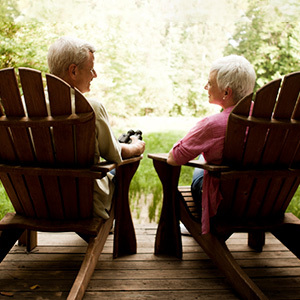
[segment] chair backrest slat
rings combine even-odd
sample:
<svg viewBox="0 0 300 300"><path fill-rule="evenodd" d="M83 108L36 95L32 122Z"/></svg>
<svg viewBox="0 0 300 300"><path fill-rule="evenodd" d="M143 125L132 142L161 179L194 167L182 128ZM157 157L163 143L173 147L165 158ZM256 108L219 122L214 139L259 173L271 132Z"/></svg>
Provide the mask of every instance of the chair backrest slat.
<svg viewBox="0 0 300 300"><path fill-rule="evenodd" d="M93 164L95 147L93 135L94 135L94 124L90 122L85 124L79 125L76 128L75 135L76 141L77 157L77 161L78 165L83 166L87 164ZM83 96L78 90L75 90L75 99L76 113L92 112L92 109Z"/></svg>
<svg viewBox="0 0 300 300"><path fill-rule="evenodd" d="M289 119L292 117L293 111L294 111L296 102L299 96L300 88L299 81L300 83L300 72L296 72L285 76L285 78L284 78L276 106L273 117L276 119Z"/></svg>
<svg viewBox="0 0 300 300"><path fill-rule="evenodd" d="M0 94L1 102L3 105L5 110L5 114L8 116L22 117L26 115L25 114L22 102L15 72L13 68L10 68L6 69L0 70L0 77L1 85Z"/></svg>
<svg viewBox="0 0 300 300"><path fill-rule="evenodd" d="M29 194L28 193L27 185L26 183L26 179L23 175L19 174L10 174L10 179L14 187L19 187L16 189L16 193L19 200L22 205L25 215L30 217L34 217L35 215L35 210Z"/></svg>
<svg viewBox="0 0 300 300"><path fill-rule="evenodd" d="M49 216L48 205L45 197L43 188L40 176L28 175L26 175L26 181L29 194L31 198L32 203L35 208L36 217L41 219L45 219L49 218Z"/></svg>
<svg viewBox="0 0 300 300"><path fill-rule="evenodd" d="M57 176L45 176L45 175L41 177L43 184L46 201L49 209L49 217L53 219L64 219L65 217L63 203L62 197L61 190L62 187L59 185L59 181Z"/></svg>
<svg viewBox="0 0 300 300"><path fill-rule="evenodd" d="M0 77L1 85L0 94L1 102L4 108L5 115L8 117L25 117L25 112L19 90L16 75L14 69L10 68L8 69L0 70ZM9 130L5 129L6 132L2 132L3 143L7 143L7 151L13 151L9 154L6 154L6 158L11 157L14 159L14 153L20 161L25 162L34 160L34 154L32 146L30 140L29 132L27 128L10 128ZM12 140L14 144L14 152L10 144Z"/></svg>
<svg viewBox="0 0 300 300"><path fill-rule="evenodd" d="M300 182L300 178L292 172L290 168L300 169L300 128L299 111L300 72L285 76L280 87L281 80L275 80L266 85L258 91L255 97L252 112L249 103L249 96L242 99L232 111L229 117L225 143L223 162L230 165L238 171L232 171L231 178L223 172L221 178L221 190L226 200L221 203L219 210L223 214L246 220L255 219L271 218L275 216L282 215L285 211Z"/></svg>
<svg viewBox="0 0 300 300"><path fill-rule="evenodd" d="M20 213L21 214L25 214L24 207L23 209L22 203L21 203L13 184L10 178L10 175L5 173L0 172L0 178L2 183L5 188L7 194L10 199L11 202L16 211Z"/></svg>
<svg viewBox="0 0 300 300"><path fill-rule="evenodd" d="M272 81L261 88L257 91L255 98L252 115L253 117L270 119L272 116L274 108L278 94L278 91L280 87L281 79L277 79L277 80Z"/></svg>
<svg viewBox="0 0 300 300"><path fill-rule="evenodd" d="M23 91L24 95L24 99L26 104L27 114L30 117L48 117L47 106L44 91L44 89L41 72L39 71L26 68L19 68L19 73ZM54 153L52 149L52 138L50 130L47 128L31 128L31 133L34 145L36 160L43 163L55 163Z"/></svg>
<svg viewBox="0 0 300 300"><path fill-rule="evenodd" d="M47 110L43 84L41 71L39 71L26 68L19 68L19 74L25 101L28 116L33 117L45 117L48 115Z"/></svg>
<svg viewBox="0 0 300 300"><path fill-rule="evenodd" d="M66 85L63 81L57 78L52 76L46 75L50 106L51 114L53 117L72 114L71 91L70 86ZM53 137L54 145L55 149L56 159L59 163L65 162L69 164L75 163L75 149L74 140L67 137L73 137L73 126L65 125L66 126L54 127L53 130Z"/></svg>
<svg viewBox="0 0 300 300"><path fill-rule="evenodd" d="M0 162L4 164L17 165L25 165L29 167L42 167L53 168L55 175L55 168L88 168L93 164L95 141L95 118L93 110L84 97L78 90L71 94L71 87L60 79L52 75L46 74L47 90L46 96L41 72L21 67L19 71L23 94L23 100L21 97L14 69L5 69L0 71L0 95L2 106L0 113L0 139L1 143L0 156ZM80 178L73 175L67 176L42 174L34 175L29 172L20 174L0 172L1 180L8 194L17 213L31 217L47 219L75 219L92 217L92 203L94 179L87 177Z"/></svg>
<svg viewBox="0 0 300 300"><path fill-rule="evenodd" d="M234 118L231 113L229 117L230 122L228 122L224 149L223 160L225 164L240 164L243 159L243 151L245 144L245 136L247 131L249 130L247 124L241 123L238 119ZM239 103L240 105L235 107L234 111L239 115L246 117L248 117L250 108L251 106L252 94L243 99L243 101Z"/></svg>

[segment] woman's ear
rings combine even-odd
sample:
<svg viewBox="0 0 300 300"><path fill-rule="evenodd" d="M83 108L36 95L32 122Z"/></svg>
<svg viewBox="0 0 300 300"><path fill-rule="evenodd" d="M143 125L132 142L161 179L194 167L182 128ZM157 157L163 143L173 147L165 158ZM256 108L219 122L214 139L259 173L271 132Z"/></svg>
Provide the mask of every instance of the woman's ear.
<svg viewBox="0 0 300 300"><path fill-rule="evenodd" d="M227 97L231 98L232 96L232 89L228 87L227 87L224 92L224 95Z"/></svg>

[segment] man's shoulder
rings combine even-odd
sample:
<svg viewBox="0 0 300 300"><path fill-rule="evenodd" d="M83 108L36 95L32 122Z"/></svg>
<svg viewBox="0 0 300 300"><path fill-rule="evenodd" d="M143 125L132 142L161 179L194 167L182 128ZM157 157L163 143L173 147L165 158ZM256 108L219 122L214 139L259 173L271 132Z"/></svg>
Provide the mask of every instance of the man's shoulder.
<svg viewBox="0 0 300 300"><path fill-rule="evenodd" d="M94 99L87 99L88 102L91 106L96 114L101 114L101 115L105 114L105 115L107 114L104 105L100 102Z"/></svg>
<svg viewBox="0 0 300 300"><path fill-rule="evenodd" d="M92 107L100 108L104 108L103 104L95 99L87 99L87 100Z"/></svg>

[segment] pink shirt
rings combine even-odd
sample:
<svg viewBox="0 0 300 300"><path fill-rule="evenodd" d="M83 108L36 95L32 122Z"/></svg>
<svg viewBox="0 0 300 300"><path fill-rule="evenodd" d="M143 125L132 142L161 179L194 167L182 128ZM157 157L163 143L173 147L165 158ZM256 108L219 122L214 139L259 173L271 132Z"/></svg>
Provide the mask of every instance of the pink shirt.
<svg viewBox="0 0 300 300"><path fill-rule="evenodd" d="M172 151L174 159L177 164L182 165L202 154L208 163L216 164L220 164L222 160L228 117L234 106L232 106L227 108L220 113L207 117L198 122L188 133L185 137L176 143L173 147ZM218 207L222 198L219 188L219 179L210 176L207 171L204 171L202 202L202 233L204 234L210 232L210 217L214 216L217 212Z"/></svg>

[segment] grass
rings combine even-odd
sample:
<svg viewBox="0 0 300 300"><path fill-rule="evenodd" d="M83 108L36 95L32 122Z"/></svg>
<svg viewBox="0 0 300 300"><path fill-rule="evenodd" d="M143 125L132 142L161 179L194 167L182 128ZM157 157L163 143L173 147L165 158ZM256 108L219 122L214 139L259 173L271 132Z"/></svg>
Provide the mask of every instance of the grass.
<svg viewBox="0 0 300 300"><path fill-rule="evenodd" d="M13 212L14 210L14 209L3 187L1 181L0 182L0 219L2 219L4 215L8 212Z"/></svg>
<svg viewBox="0 0 300 300"><path fill-rule="evenodd" d="M146 157L148 153L159 153L168 152L176 141L186 133L182 131L168 131L166 132L153 132L145 133L143 137L146 143L146 151L138 169L132 181L130 188L131 209L135 218L149 222L154 222L158 221L162 204L162 187L159 179L153 166L152 160ZM0 182L0 219L8 212L14 210ZM288 208L288 211L293 213L300 218L300 187L299 187ZM193 169L188 167L183 166L181 172L179 183L181 185L190 185L192 176Z"/></svg>
<svg viewBox="0 0 300 300"><path fill-rule="evenodd" d="M162 188L161 183L155 170L151 159L147 158L147 153L165 153L169 151L177 140L183 136L184 132L177 132L172 131L168 132L163 132L149 133L144 135L144 139L146 143L146 148L144 156L136 173L132 181L130 189L131 209L135 214L137 218L140 218L145 205L147 207L148 221L157 221L160 213L162 202ZM182 185L190 185L192 176L193 169L188 167L183 166L181 172L179 183Z"/></svg>
<svg viewBox="0 0 300 300"><path fill-rule="evenodd" d="M299 186L287 209L287 212L291 212L300 219L300 186Z"/></svg>

